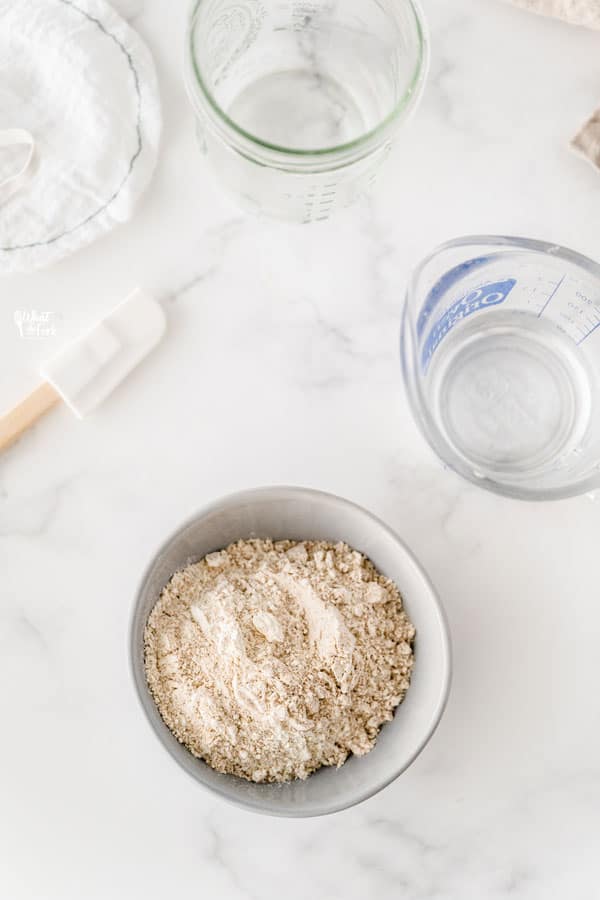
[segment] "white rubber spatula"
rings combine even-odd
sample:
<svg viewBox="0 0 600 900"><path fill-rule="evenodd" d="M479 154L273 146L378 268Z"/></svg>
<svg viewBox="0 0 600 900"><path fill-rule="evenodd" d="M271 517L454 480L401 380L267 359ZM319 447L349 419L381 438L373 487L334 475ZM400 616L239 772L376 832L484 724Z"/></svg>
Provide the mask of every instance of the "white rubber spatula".
<svg viewBox="0 0 600 900"><path fill-rule="evenodd" d="M43 415L62 399L78 418L82 418L98 406L159 342L165 331L166 321L163 309L155 300L140 289L136 289L120 304L91 330L70 344L42 367L41 374L45 381L12 410L0 419L0 451L11 444Z"/></svg>

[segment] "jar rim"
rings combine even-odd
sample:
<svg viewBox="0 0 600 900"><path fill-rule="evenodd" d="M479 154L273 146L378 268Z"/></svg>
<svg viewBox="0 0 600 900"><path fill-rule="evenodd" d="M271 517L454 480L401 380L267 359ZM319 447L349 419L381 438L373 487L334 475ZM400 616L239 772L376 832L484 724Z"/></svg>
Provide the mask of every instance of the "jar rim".
<svg viewBox="0 0 600 900"><path fill-rule="evenodd" d="M402 119L412 111L421 95L429 66L429 44L425 20L418 0L403 0L412 12L418 41L418 49L414 70L402 96L388 115L375 126L351 141L325 148L307 149L288 147L262 139L241 127L220 106L202 76L194 51L194 24L200 6L206 0L194 0L185 39L185 68L184 73L187 91L195 111L205 115L223 138L243 155L253 158L259 153L263 161L288 168L327 168L333 160L338 168L350 164L362 158L383 144Z"/></svg>

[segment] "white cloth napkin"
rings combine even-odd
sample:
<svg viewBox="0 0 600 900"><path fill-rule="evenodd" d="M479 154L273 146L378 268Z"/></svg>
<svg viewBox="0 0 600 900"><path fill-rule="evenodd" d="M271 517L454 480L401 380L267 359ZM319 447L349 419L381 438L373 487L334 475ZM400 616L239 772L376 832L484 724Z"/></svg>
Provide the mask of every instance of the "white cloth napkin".
<svg viewBox="0 0 600 900"><path fill-rule="evenodd" d="M35 145L35 141L30 133L22 129L7 129L0 132L0 148L6 149L11 148L17 153L17 163L11 160L10 154L6 153L5 166L0 166L0 203L23 187L26 182L27 178L31 176Z"/></svg>
<svg viewBox="0 0 600 900"><path fill-rule="evenodd" d="M156 161L161 128L160 102L152 56L136 32L103 0L0 0L0 137L0 222L0 274L28 270L50 264L92 241L131 216L138 197L149 183ZM30 136L33 163L28 157L24 137Z"/></svg>

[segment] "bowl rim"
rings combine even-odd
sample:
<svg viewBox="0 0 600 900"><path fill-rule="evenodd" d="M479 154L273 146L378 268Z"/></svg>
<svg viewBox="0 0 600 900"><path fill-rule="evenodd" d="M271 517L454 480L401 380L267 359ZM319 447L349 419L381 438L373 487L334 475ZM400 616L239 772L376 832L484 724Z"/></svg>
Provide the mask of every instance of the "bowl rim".
<svg viewBox="0 0 600 900"><path fill-rule="evenodd" d="M279 818L311 818L334 814L357 805L374 796L388 786L409 768L426 746L437 729L446 708L451 687L453 666L451 639L447 616L432 581L412 551L389 525L362 506L338 495L315 489L289 485L272 485L241 490L221 496L205 505L191 515L164 540L150 558L139 582L129 619L128 657L130 673L138 700L145 718L156 738L180 768L197 784L207 791L234 806L246 811ZM284 499L281 494L287 494L290 498L317 499L357 512L385 531L409 559L423 580L438 620L442 645L443 676L436 706L427 729L411 754L393 774L358 794L350 800L328 805L318 809L270 808L257 802L234 797L226 791L205 782L186 767L163 738L151 717L147 703L155 704L143 675L144 671L143 658L139 673L136 667L136 660L139 656L138 627L139 610L146 584L158 558L193 524L219 509L255 499Z"/></svg>

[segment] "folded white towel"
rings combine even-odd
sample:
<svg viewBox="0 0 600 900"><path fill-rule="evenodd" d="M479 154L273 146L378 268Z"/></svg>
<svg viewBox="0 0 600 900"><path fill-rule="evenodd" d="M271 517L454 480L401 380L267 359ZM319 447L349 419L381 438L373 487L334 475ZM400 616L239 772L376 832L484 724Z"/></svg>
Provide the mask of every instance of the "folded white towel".
<svg viewBox="0 0 600 900"><path fill-rule="evenodd" d="M103 0L0 0L0 132L13 136L0 143L0 181L6 182L0 192L0 274L40 267L62 258L130 217L139 196L148 183L155 165L161 128L160 106L154 65L148 49L127 23ZM34 166L22 172L28 147L16 147L18 136L28 135L35 144Z"/></svg>
<svg viewBox="0 0 600 900"><path fill-rule="evenodd" d="M28 177L31 177L35 146L35 141L30 133L22 129L12 129L0 130L0 147L8 157L8 148L12 148L17 154L17 160L16 164L10 158L6 160L6 165L0 167L0 203L23 187Z"/></svg>

